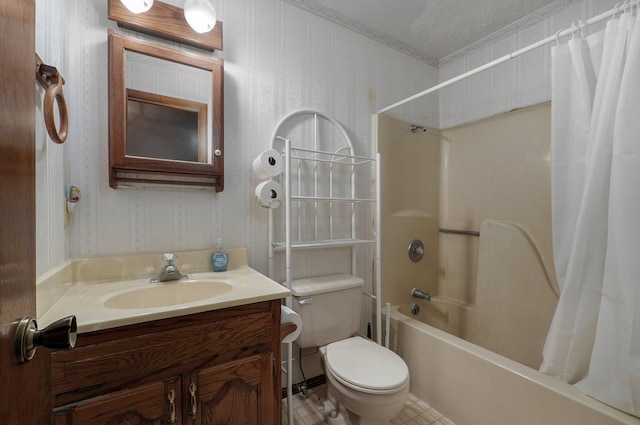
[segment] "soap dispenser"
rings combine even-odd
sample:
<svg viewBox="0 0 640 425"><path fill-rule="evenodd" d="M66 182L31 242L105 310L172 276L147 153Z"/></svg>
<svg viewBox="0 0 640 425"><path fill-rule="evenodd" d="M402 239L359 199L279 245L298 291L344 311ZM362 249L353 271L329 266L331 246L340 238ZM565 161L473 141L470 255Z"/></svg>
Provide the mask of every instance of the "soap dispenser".
<svg viewBox="0 0 640 425"><path fill-rule="evenodd" d="M222 242L222 238L217 238L217 250L211 256L211 260L213 272L223 272L227 270L228 260L228 254L224 251Z"/></svg>

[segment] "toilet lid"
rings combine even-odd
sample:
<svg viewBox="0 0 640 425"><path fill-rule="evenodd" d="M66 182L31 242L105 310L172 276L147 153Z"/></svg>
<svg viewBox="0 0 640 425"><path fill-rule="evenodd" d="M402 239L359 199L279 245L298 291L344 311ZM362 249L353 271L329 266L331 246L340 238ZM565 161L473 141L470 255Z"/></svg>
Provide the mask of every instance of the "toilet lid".
<svg viewBox="0 0 640 425"><path fill-rule="evenodd" d="M348 339L335 342L326 346L325 362L335 377L345 384L366 390L381 391L397 388L407 383L409 376L408 368L404 361L395 353L373 342L360 337L353 337Z"/></svg>

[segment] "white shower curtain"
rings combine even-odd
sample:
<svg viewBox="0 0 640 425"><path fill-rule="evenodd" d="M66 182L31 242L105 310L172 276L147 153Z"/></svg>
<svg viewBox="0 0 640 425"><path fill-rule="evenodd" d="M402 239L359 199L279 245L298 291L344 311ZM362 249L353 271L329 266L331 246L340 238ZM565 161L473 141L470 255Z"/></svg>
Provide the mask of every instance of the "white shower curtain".
<svg viewBox="0 0 640 425"><path fill-rule="evenodd" d="M552 213L554 256L561 294L544 349L542 371L576 385L589 395L631 414L640 415L640 25L630 12L608 22L606 29L585 39L574 38L565 45L552 48Z"/></svg>

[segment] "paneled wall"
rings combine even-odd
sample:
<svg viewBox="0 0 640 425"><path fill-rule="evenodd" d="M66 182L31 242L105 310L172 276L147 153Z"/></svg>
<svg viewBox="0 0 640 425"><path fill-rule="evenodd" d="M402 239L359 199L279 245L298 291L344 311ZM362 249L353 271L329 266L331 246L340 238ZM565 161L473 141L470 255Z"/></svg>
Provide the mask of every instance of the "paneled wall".
<svg viewBox="0 0 640 425"><path fill-rule="evenodd" d="M44 274L69 258L90 257L143 252L213 248L217 237L223 237L227 246L248 246L251 265L263 272L267 271L267 211L256 204L252 194L257 181L251 169L251 160L269 145L271 132L280 118L291 111L302 108L318 109L337 119L347 128L359 154L372 155L372 114L381 108L436 83L438 76L436 69L396 51L279 0L214 0L220 20L224 22L224 52L215 54L225 60L225 191L218 194L209 191L113 190L108 186L107 28L116 26L107 19L107 0L50 2L39 0L37 4L37 50L45 61L58 67L66 80L65 93L69 104L70 120L69 139L65 145L55 145L47 141L43 128L38 134L38 275ZM83 199L66 224L63 198L70 183L80 187ZM428 116L438 116L437 103L432 101ZM166 1L181 7L182 1ZM363 273L370 276L370 264Z"/></svg>
<svg viewBox="0 0 640 425"><path fill-rule="evenodd" d="M563 1L544 15L527 18L537 22L521 30L527 21L514 23L502 39L497 34L443 60L439 71L396 51L278 0L214 0L220 20L224 21L224 52L216 54L225 60L225 150L226 188L222 193L188 191L112 190L107 183L107 28L116 26L107 19L107 0L53 2L37 0L37 51L46 62L58 67L67 81L65 88L70 114L70 136L65 146L47 142L42 117L38 116L37 152L38 170L37 271L39 276L70 258L212 247L220 235L228 246L248 245L251 265L266 272L267 211L256 205L251 192L257 183L250 166L252 159L268 145L272 128L283 115L300 108L315 108L335 117L347 128L360 154L371 155L371 115L381 108L431 86L526 45L612 7L616 0ZM550 100L549 45L455 85L435 95L405 114L413 121L436 126L448 128L493 114ZM83 198L75 214L66 220L63 201L70 183L81 187ZM180 6L180 0L167 1Z"/></svg>
<svg viewBox="0 0 640 425"><path fill-rule="evenodd" d="M485 118L491 115L541 103L550 100L551 90L551 43L453 85L440 91L440 124L439 128L443 129ZM573 1L555 1L549 7L531 15L472 45L441 60L440 65L440 83L522 48L567 28L581 20L585 20L608 10L617 4L619 0L595 0ZM603 27L603 23L585 29L585 35Z"/></svg>

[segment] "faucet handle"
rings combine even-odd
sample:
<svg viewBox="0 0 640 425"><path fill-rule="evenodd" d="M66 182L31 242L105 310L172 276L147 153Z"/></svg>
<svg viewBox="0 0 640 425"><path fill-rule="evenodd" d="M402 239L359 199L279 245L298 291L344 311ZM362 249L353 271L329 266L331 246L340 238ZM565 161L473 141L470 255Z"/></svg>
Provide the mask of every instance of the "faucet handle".
<svg viewBox="0 0 640 425"><path fill-rule="evenodd" d="M177 255L172 253L165 253L162 257L162 258L167 264L169 266L173 265L174 262L177 257Z"/></svg>

